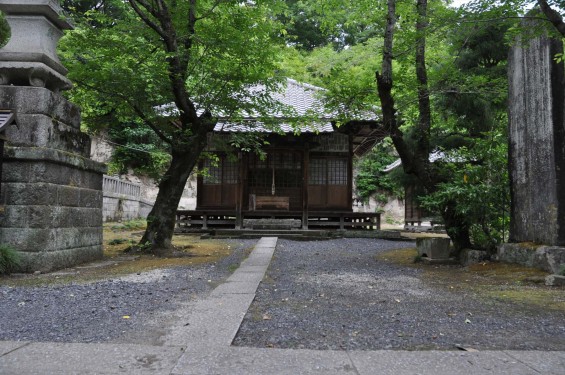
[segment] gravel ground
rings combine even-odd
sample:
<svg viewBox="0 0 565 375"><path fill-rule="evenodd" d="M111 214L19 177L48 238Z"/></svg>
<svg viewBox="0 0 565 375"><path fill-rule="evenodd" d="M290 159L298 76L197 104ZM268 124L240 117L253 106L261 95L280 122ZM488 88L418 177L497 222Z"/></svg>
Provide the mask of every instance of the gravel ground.
<svg viewBox="0 0 565 375"><path fill-rule="evenodd" d="M188 301L207 296L212 289L230 275L234 265L239 264L246 256L245 250L255 245L256 240L229 240L232 250L231 254L217 263L150 271L112 279L81 284L53 285L38 287L14 287L0 286L0 340L24 340L59 342L133 342L158 344L161 336L165 335L168 327L174 324L175 311Z"/></svg>
<svg viewBox="0 0 565 375"><path fill-rule="evenodd" d="M565 350L565 317L563 313L552 311L542 311L492 299L480 298L469 292L454 292L425 283L420 270L379 261L374 257L377 253L404 245L394 242L366 239L339 239L330 241L302 242L280 240L266 277L259 287L256 298L248 312L234 342L238 346L319 349L377 350L382 349L426 350L430 349L449 350L459 346L481 350L491 349L536 350Z"/></svg>
<svg viewBox="0 0 565 375"><path fill-rule="evenodd" d="M510 349L565 350L565 315L554 311L541 311L491 299L481 299L469 292L452 292L423 281L421 270L378 261L375 256L379 252L404 246L402 243L367 239L338 239L329 241L299 242L280 240L266 278L259 287L256 298L246 316L234 343L239 346L318 349L358 349L365 350L388 349L454 349L455 345L477 349ZM194 300L203 298L229 275L234 265L239 264L257 240L232 240L232 255L214 264L158 270L106 280L77 284L36 287L0 287L0 340L22 340L68 342L109 342L138 343L159 345L166 342L169 333L182 326Z"/></svg>

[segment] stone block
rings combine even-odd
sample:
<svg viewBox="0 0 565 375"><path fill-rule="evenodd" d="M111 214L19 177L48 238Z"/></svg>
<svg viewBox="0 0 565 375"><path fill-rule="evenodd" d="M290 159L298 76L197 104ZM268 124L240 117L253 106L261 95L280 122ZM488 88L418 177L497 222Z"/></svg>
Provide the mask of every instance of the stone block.
<svg viewBox="0 0 565 375"><path fill-rule="evenodd" d="M45 115L39 114L17 114L15 123L7 128L5 135L11 146L18 146L47 147L71 152L88 158L90 151L90 139L87 134L81 133L79 129L76 129Z"/></svg>
<svg viewBox="0 0 565 375"><path fill-rule="evenodd" d="M545 280L545 285L550 286L565 286L565 276L553 274L554 275L548 275Z"/></svg>
<svg viewBox="0 0 565 375"><path fill-rule="evenodd" d="M417 247L419 256L424 258L435 259L449 259L450 249L450 238L417 238Z"/></svg>
<svg viewBox="0 0 565 375"><path fill-rule="evenodd" d="M4 183L2 189L5 193L4 201L6 205L51 205L56 203L57 197L57 186L55 185L44 183L33 183L29 184L21 183Z"/></svg>
<svg viewBox="0 0 565 375"><path fill-rule="evenodd" d="M562 265L565 265L565 247L549 246L542 246L529 243L507 243L499 246L497 253L498 260L503 262L520 264L525 266L537 268L552 273L558 273Z"/></svg>
<svg viewBox="0 0 565 375"><path fill-rule="evenodd" d="M474 264L481 263L490 260L490 256L488 252L479 250L467 249L463 249L460 255L460 261L463 266L468 266Z"/></svg>
<svg viewBox="0 0 565 375"><path fill-rule="evenodd" d="M88 247L102 244L102 228L90 227L74 227L70 228L62 228L54 229L55 237L55 247L57 250L77 248L80 247Z"/></svg>
<svg viewBox="0 0 565 375"><path fill-rule="evenodd" d="M0 228L20 228L27 227L28 219L28 206L17 206L11 205L9 206L5 206L3 211L0 211Z"/></svg>
<svg viewBox="0 0 565 375"><path fill-rule="evenodd" d="M55 230L51 229L37 228L0 228L0 238L2 238L2 243L9 245L22 252L42 252L55 250L56 238Z"/></svg>
<svg viewBox="0 0 565 375"><path fill-rule="evenodd" d="M11 161L7 160L2 165L2 175L1 177L3 182L30 182L30 164L26 162L15 161Z"/></svg>
<svg viewBox="0 0 565 375"><path fill-rule="evenodd" d="M533 267L546 270L553 273L559 273L562 266L565 266L565 247L547 246L542 246L537 249L534 253L532 263Z"/></svg>
<svg viewBox="0 0 565 375"><path fill-rule="evenodd" d="M97 190L85 189L80 189L80 199L79 203L80 207L92 208L101 207L103 200L103 195L102 191Z"/></svg>
<svg viewBox="0 0 565 375"><path fill-rule="evenodd" d="M80 122L81 118L79 108L60 95L44 88L36 87L8 86L0 86L0 105L2 108L15 110L17 114L39 114L47 116L70 126L76 129L80 129Z"/></svg>
<svg viewBox="0 0 565 375"><path fill-rule="evenodd" d="M80 189L75 187L67 186L58 186L57 193L57 201L59 205L63 206L74 207L78 207L80 204Z"/></svg>
<svg viewBox="0 0 565 375"><path fill-rule="evenodd" d="M503 262L510 263L514 263L523 265L528 266L532 266L532 260L536 250L540 246L535 244L529 243L507 243L499 246L497 250L497 256L498 260Z"/></svg>
<svg viewBox="0 0 565 375"><path fill-rule="evenodd" d="M27 252L21 253L22 259L22 272L33 272L38 271L47 272L76 265L82 263L97 260L102 258L103 252L102 245L58 250L47 252Z"/></svg>

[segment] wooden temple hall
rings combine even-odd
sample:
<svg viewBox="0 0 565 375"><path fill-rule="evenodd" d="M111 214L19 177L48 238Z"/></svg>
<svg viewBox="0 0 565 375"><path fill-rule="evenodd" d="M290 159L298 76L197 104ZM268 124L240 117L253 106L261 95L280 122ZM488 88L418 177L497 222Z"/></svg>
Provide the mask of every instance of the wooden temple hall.
<svg viewBox="0 0 565 375"><path fill-rule="evenodd" d="M215 158L203 158L198 167L206 172L199 174L197 185L197 204L195 210L177 210L177 230L226 228L235 229L274 229L278 230L307 229L380 229L380 214L353 212L353 158L370 150L376 142L382 139L380 124L374 120L352 121L336 127L331 119L321 117L316 123L301 126L299 133L281 120L279 126L283 132L270 133L263 129L263 135L268 142L263 155L236 150L224 151L214 145L227 143L220 140L228 140L232 131L248 131L245 126L220 123L208 137L208 146L206 151L214 154ZM292 107L301 116L320 104L315 93L322 89L287 79L287 87L275 97L279 102Z"/></svg>

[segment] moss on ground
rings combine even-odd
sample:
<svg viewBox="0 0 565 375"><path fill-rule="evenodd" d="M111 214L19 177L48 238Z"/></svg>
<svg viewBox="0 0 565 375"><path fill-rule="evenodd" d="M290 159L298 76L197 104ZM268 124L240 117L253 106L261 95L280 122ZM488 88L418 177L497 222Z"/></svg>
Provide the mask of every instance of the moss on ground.
<svg viewBox="0 0 565 375"><path fill-rule="evenodd" d="M103 231L103 246L104 256L102 260L51 273L36 275L20 275L0 278L0 285L21 286L36 286L43 285L87 282L105 279L152 270L182 266L188 266L215 262L229 255L231 251L230 247L226 242L210 239L203 240L198 236L181 235L172 237L175 250L173 256L165 257L160 257L144 254L127 254L125 250L139 242L143 234L145 224L141 221L134 221L121 224L117 223L105 223Z"/></svg>
<svg viewBox="0 0 565 375"><path fill-rule="evenodd" d="M423 273L423 280L429 285L439 288L447 289L455 292L462 291L470 292L479 297L498 300L525 305L537 309L551 309L565 312L565 287L549 287L544 284L545 277L548 273L540 270L513 264L494 262L483 262L466 267L449 265L432 265L421 263L413 263L418 254L416 248L403 248L380 253L376 260L389 262L399 265L420 269Z"/></svg>

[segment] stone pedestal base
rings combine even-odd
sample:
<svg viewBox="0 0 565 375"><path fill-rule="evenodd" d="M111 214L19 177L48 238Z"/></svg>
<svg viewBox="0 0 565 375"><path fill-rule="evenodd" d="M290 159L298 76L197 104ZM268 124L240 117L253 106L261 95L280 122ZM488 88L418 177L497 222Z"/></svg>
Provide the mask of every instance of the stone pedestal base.
<svg viewBox="0 0 565 375"><path fill-rule="evenodd" d="M4 148L1 183L0 204L0 243L10 245L23 254L23 271L28 272L53 270L100 258L102 254L102 179L106 166L88 159L90 144L88 136L80 132L80 116L77 108L60 96L45 89L26 87L0 87L0 107L12 110L17 116L5 133L7 140Z"/></svg>
<svg viewBox="0 0 565 375"><path fill-rule="evenodd" d="M4 154L1 200L5 209L0 214L0 238L2 243L10 245L22 253L24 262L22 271L29 272L38 271L47 271L63 268L102 257L102 176L103 170L99 164L84 158L49 149L33 148L7 147Z"/></svg>

